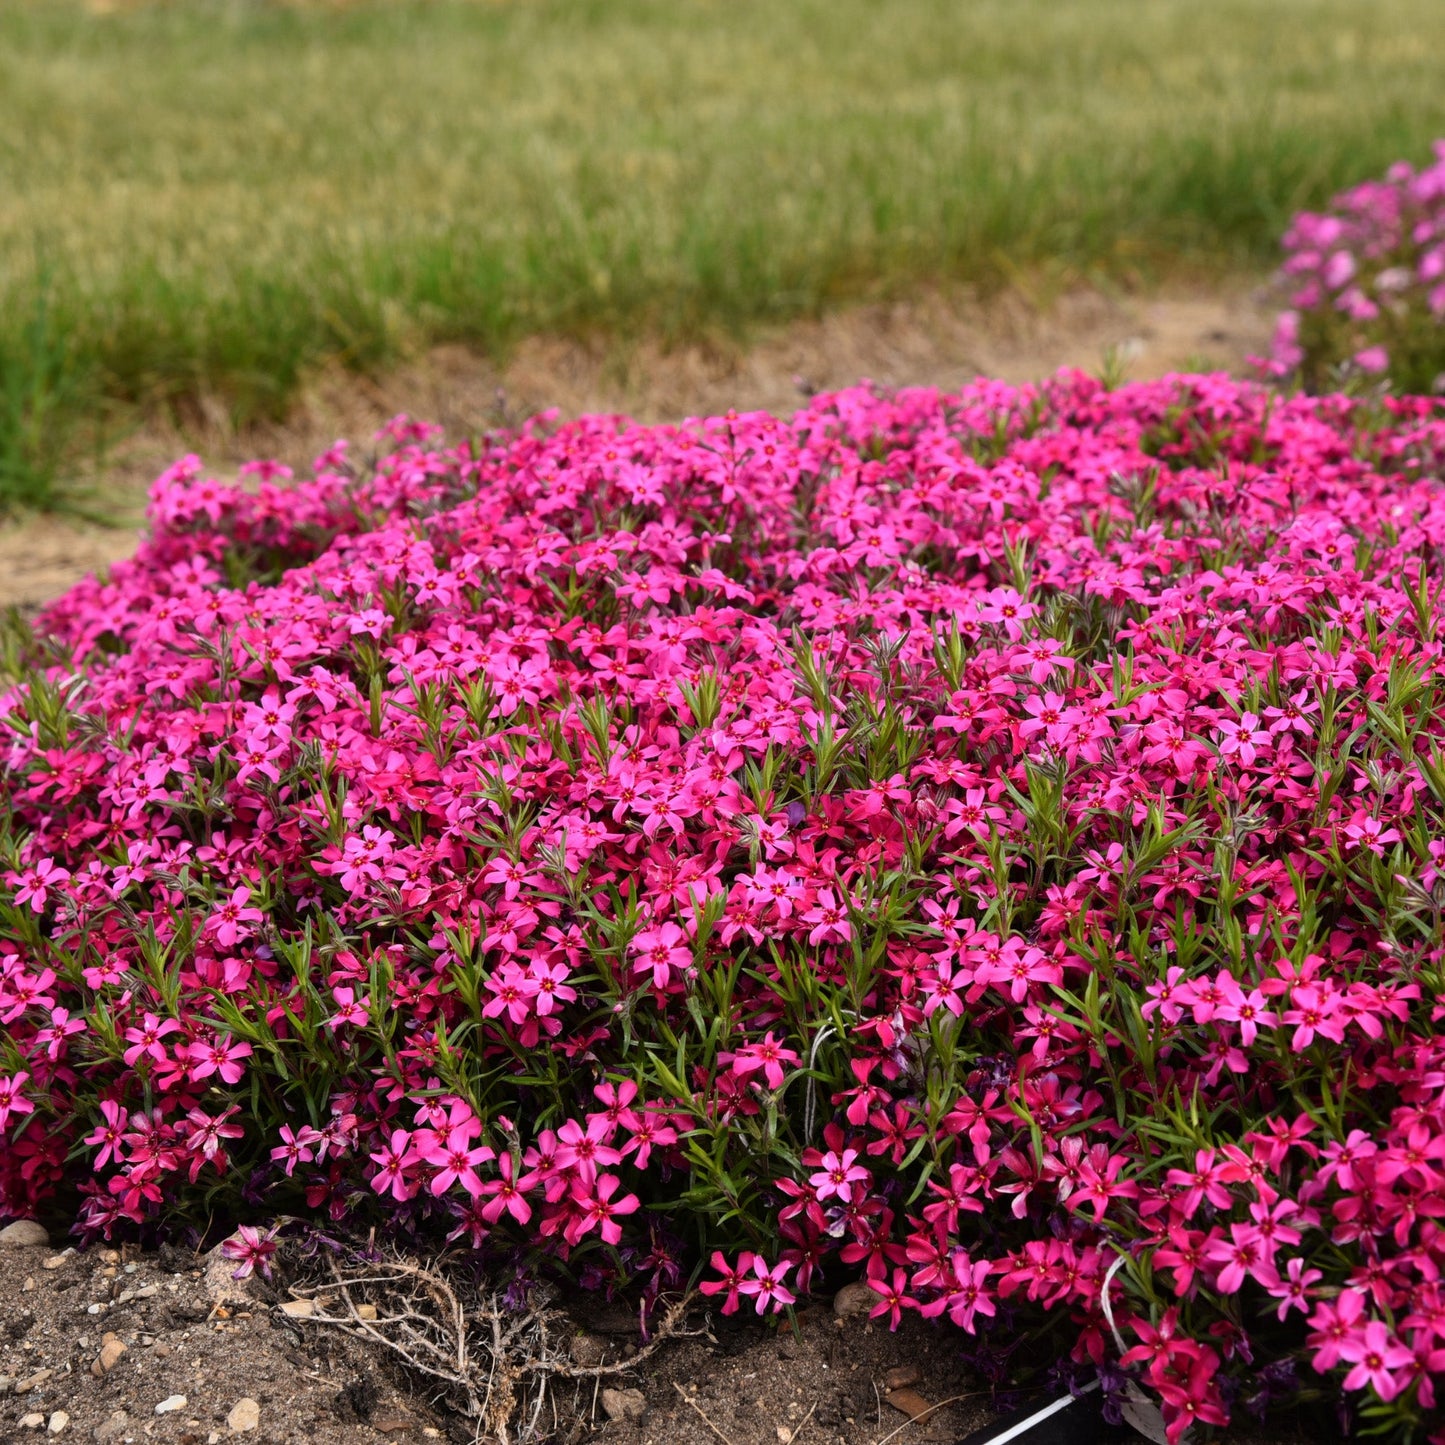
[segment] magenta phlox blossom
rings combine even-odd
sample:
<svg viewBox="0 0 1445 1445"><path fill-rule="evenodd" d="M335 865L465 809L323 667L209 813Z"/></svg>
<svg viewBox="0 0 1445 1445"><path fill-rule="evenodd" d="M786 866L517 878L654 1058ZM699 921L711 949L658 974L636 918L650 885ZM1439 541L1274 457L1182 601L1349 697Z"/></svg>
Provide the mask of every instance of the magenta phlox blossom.
<svg viewBox="0 0 1445 1445"><path fill-rule="evenodd" d="M752 1298L755 1312L760 1315L771 1312L778 1313L786 1306L796 1302L796 1295L787 1287L786 1280L793 1267L789 1262L782 1260L770 1266L762 1256L754 1256L751 1260L751 1272L738 1286L739 1293Z"/></svg>
<svg viewBox="0 0 1445 1445"><path fill-rule="evenodd" d="M242 1225L234 1236L222 1242L221 1253L227 1259L237 1261L237 1267L232 1273L235 1279L244 1279L259 1270L263 1277L269 1278L271 1274L271 1259L279 1247L274 1230L266 1231Z"/></svg>
<svg viewBox="0 0 1445 1445"><path fill-rule="evenodd" d="M760 1072L767 1087L776 1091L783 1086L788 1068L801 1063L799 1053L787 1047L775 1033L769 1032L762 1039L739 1050L731 1058L731 1071L741 1079Z"/></svg>
<svg viewBox="0 0 1445 1445"><path fill-rule="evenodd" d="M756 1277L753 1273L754 1255L751 1251L740 1251L734 1264L730 1264L722 1251L713 1251L709 1266L719 1274L721 1278L704 1280L698 1286L700 1293L707 1297L724 1296L721 1313L725 1315L734 1314L739 1310L743 1294L753 1292L745 1288L751 1280Z"/></svg>

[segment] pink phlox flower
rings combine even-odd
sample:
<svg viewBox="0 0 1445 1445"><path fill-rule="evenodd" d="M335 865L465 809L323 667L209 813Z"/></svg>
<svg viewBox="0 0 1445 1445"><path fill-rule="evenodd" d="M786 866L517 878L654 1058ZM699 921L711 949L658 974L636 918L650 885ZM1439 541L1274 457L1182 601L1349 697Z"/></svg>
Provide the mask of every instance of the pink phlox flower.
<svg viewBox="0 0 1445 1445"><path fill-rule="evenodd" d="M43 1048L46 1058L55 1063L67 1049L66 1040L78 1033L85 1032L88 1027L83 1019L72 1018L68 1009L58 1007L51 1010L49 1024L36 1032L35 1042Z"/></svg>
<svg viewBox="0 0 1445 1445"><path fill-rule="evenodd" d="M1235 1201L1225 1185L1230 1177L1229 1166L1216 1162L1216 1151L1212 1149L1196 1150L1194 1170L1171 1168L1166 1173L1166 1182L1182 1191L1178 1199L1178 1207L1184 1219L1192 1218L1205 1199L1217 1209L1228 1211Z"/></svg>
<svg viewBox="0 0 1445 1445"><path fill-rule="evenodd" d="M621 1152L624 1157L631 1156L635 1166L640 1169L647 1169L653 1147L666 1148L677 1143L680 1137L678 1131L665 1121L663 1117L651 1111L643 1111L640 1116L634 1115L636 1122L631 1131L631 1136L624 1145Z"/></svg>
<svg viewBox="0 0 1445 1445"><path fill-rule="evenodd" d="M575 1001L578 992L566 982L570 977L570 970L561 962L550 962L534 959L528 963L526 988L530 989L534 1009L538 1017L545 1018L555 1013L563 1004Z"/></svg>
<svg viewBox="0 0 1445 1445"><path fill-rule="evenodd" d="M675 923L665 922L658 926L641 931L632 938L630 947L636 957L635 970L651 972L651 986L664 990L668 988L674 970L685 972L693 966L693 951L683 930Z"/></svg>
<svg viewBox="0 0 1445 1445"><path fill-rule="evenodd" d="M630 1079L624 1079L617 1083L605 1081L594 1086L593 1095L603 1106L606 1119L612 1125L635 1131L641 1122L642 1115L631 1107L639 1095L638 1085Z"/></svg>
<svg viewBox="0 0 1445 1445"><path fill-rule="evenodd" d="M436 1169L430 1183L431 1192L439 1197L458 1183L475 1200L485 1193L484 1184L476 1171L478 1166L496 1159L495 1151L485 1145L473 1145L465 1132L458 1130L445 1137L434 1135L431 1140L421 1144L418 1151L423 1161Z"/></svg>
<svg viewBox="0 0 1445 1445"><path fill-rule="evenodd" d="M1414 1365L1414 1353L1397 1341L1384 1321L1370 1319L1362 1328L1353 1328L1338 1345L1340 1358L1353 1366L1343 1380L1343 1388L1351 1391L1371 1387L1381 1400L1389 1401L1398 1394L1405 1383L1399 1374Z"/></svg>
<svg viewBox="0 0 1445 1445"><path fill-rule="evenodd" d="M322 1139L321 1132L310 1126L304 1125L296 1132L288 1125L282 1125L279 1131L282 1143L271 1150L271 1160L284 1161L284 1173L290 1177L298 1163L311 1163L315 1156L314 1146Z"/></svg>
<svg viewBox="0 0 1445 1445"><path fill-rule="evenodd" d="M1068 744L1086 718L1080 710L1070 707L1062 694L1047 691L1043 696L1026 699L1024 705L1029 717L1019 724L1019 734L1026 739L1036 738L1041 732L1049 746L1058 747Z"/></svg>
<svg viewBox="0 0 1445 1445"><path fill-rule="evenodd" d="M166 1050L159 1040L168 1035L181 1031L181 1025L174 1019L162 1020L150 1012L145 1012L140 1026L127 1026L124 1037L132 1045L122 1054L127 1065L134 1065L143 1055L163 1064L167 1059Z"/></svg>
<svg viewBox="0 0 1445 1445"><path fill-rule="evenodd" d="M1364 811L1359 811L1343 826L1342 833L1355 848L1363 848L1379 856L1383 856L1385 844L1400 841L1402 836L1397 828Z"/></svg>
<svg viewBox="0 0 1445 1445"><path fill-rule="evenodd" d="M858 1150L846 1149L840 1153L830 1150L822 1155L818 1171L809 1176L809 1182L813 1187L817 1199L821 1202L834 1196L846 1204L854 1197L854 1184L868 1181L871 1177L867 1168L857 1163Z"/></svg>
<svg viewBox="0 0 1445 1445"><path fill-rule="evenodd" d="M1222 757L1237 759L1244 767L1254 764L1259 753L1268 749L1274 743L1274 736L1267 730L1260 727L1258 715L1245 711L1238 720L1222 719L1216 723L1216 729L1224 736L1218 748Z"/></svg>
<svg viewBox="0 0 1445 1445"><path fill-rule="evenodd" d="M738 1286L739 1292L753 1298L756 1313L761 1315L768 1311L779 1312L784 1307L795 1302L796 1297L784 1282L792 1267L786 1260L770 1267L762 1256L758 1255L751 1259L751 1278L746 1279Z"/></svg>
<svg viewBox="0 0 1445 1445"><path fill-rule="evenodd" d="M1236 1223L1229 1224L1229 1236L1217 1235L1211 1237L1205 1248L1205 1257L1218 1267L1216 1286L1221 1294L1230 1295L1238 1293L1247 1277L1254 1279L1268 1287L1278 1280L1272 1262L1272 1251L1263 1238L1257 1225Z"/></svg>
<svg viewBox="0 0 1445 1445"><path fill-rule="evenodd" d="M1306 1260L1300 1257L1292 1257L1287 1261L1285 1271L1268 1290L1269 1294L1280 1301L1277 1311L1277 1319L1283 1323L1291 1309L1297 1309L1305 1313L1309 1312L1311 1301L1310 1288L1324 1277L1322 1271L1308 1268Z"/></svg>
<svg viewBox="0 0 1445 1445"><path fill-rule="evenodd" d="M188 1049L191 1076L198 1081L216 1075L226 1084L235 1085L244 1076L245 1067L242 1061L252 1056L253 1050L249 1043L226 1035L214 1034L208 1039L193 1042Z"/></svg>
<svg viewBox="0 0 1445 1445"><path fill-rule="evenodd" d="M343 985L332 988L332 995L338 1007L336 1012L325 1020L326 1027L333 1029L343 1026L363 1027L370 1023L370 1000L368 996L349 986Z"/></svg>
<svg viewBox="0 0 1445 1445"><path fill-rule="evenodd" d="M945 1293L921 1306L920 1313L927 1318L936 1317L946 1312L955 1325L974 1334L976 1316L994 1317L995 1305L987 1290L987 1280L992 1268L988 1260L972 1260L964 1250L955 1250L947 1263L951 1278L946 1277L942 1282Z"/></svg>
<svg viewBox="0 0 1445 1445"><path fill-rule="evenodd" d="M1344 1042L1344 1022L1340 1015L1340 1001L1332 986L1319 984L1304 984L1291 989L1290 1000L1293 1006L1282 1013L1282 1023L1295 1029L1291 1039L1291 1047L1294 1052L1300 1052L1309 1047L1317 1035L1336 1043Z"/></svg>
<svg viewBox="0 0 1445 1445"><path fill-rule="evenodd" d="M908 1294L908 1274L904 1268L895 1268L890 1277L886 1275L868 1277L865 1282L879 1298L870 1310L870 1318L888 1317L890 1329L896 1330L901 1322L902 1314L905 1309L919 1309L919 1303Z"/></svg>
<svg viewBox="0 0 1445 1445"><path fill-rule="evenodd" d="M403 1129L394 1129L380 1150L372 1152L369 1157L378 1167L371 1180L372 1188L383 1196L389 1194L398 1202L405 1202L416 1192L407 1172L416 1160L416 1156L410 1145L411 1133Z"/></svg>
<svg viewBox="0 0 1445 1445"><path fill-rule="evenodd" d="M801 914L800 922L812 925L808 935L809 943L816 948L830 943L845 944L853 936L847 908L829 887L818 890L814 907Z"/></svg>
<svg viewBox="0 0 1445 1445"><path fill-rule="evenodd" d="M497 1018L505 1014L513 1024L522 1024L532 1016L537 995L529 974L513 962L508 961L502 964L483 984L492 997L483 1006L482 1013L485 1018Z"/></svg>
<svg viewBox="0 0 1445 1445"><path fill-rule="evenodd" d="M532 1210L524 1195L537 1183L537 1176L531 1173L518 1179L516 1162L511 1154L503 1152L497 1159L499 1178L484 1182L482 1192L487 1201L482 1208L482 1215L487 1222L494 1224L505 1212L519 1225L525 1226L532 1219Z"/></svg>
<svg viewBox="0 0 1445 1445"><path fill-rule="evenodd" d="M291 725L296 712L296 705L290 701L283 702L277 689L273 687L266 690L260 703L247 705L245 712L245 730L249 736L264 741L284 742L290 740L292 729Z"/></svg>
<svg viewBox="0 0 1445 1445"><path fill-rule="evenodd" d="M122 1140L128 1123L128 1112L114 1100L101 1100L99 1104L102 1121L83 1141L86 1145L99 1148L99 1152L92 1162L94 1169L100 1170L113 1160L117 1162L123 1162ZM3 1126L4 1090L5 1081L0 1080L0 1126Z"/></svg>
<svg viewBox="0 0 1445 1445"><path fill-rule="evenodd" d="M220 1248L224 1257L238 1262L238 1267L231 1273L234 1279L245 1279L258 1269L265 1279L271 1276L271 1259L279 1247L275 1240L276 1228L264 1230L244 1225L239 1227L235 1234L223 1242Z"/></svg>
<svg viewBox="0 0 1445 1445"><path fill-rule="evenodd" d="M747 1044L733 1055L730 1067L734 1075L745 1078L756 1072L762 1071L768 1089L776 1091L784 1086L786 1068L801 1063L797 1052L785 1046L775 1032L769 1031L762 1040Z"/></svg>
<svg viewBox="0 0 1445 1445"><path fill-rule="evenodd" d="M239 1105L231 1105L218 1116L211 1116L198 1107L188 1110L186 1120L194 1129L186 1138L186 1147L206 1161L218 1159L221 1155L225 1140L245 1137L243 1126L230 1122L240 1111ZM104 1161L97 1159L97 1167L101 1167Z"/></svg>
<svg viewBox="0 0 1445 1445"><path fill-rule="evenodd" d="M541 886L544 880L540 873L526 864L503 855L493 859L483 873L482 881L489 885L502 887L504 899L513 900L525 889L533 889Z"/></svg>
<svg viewBox="0 0 1445 1445"><path fill-rule="evenodd" d="M252 891L243 885L233 891L230 898L216 909L210 916L206 925L206 930L224 950L233 948L239 938L249 936L254 930L250 925L260 922L264 916L261 909L246 907Z"/></svg>
<svg viewBox="0 0 1445 1445"><path fill-rule="evenodd" d="M557 1168L574 1171L578 1180L585 1186L597 1178L599 1167L618 1164L622 1159L622 1153L610 1145L616 1129L604 1113L589 1116L585 1127L576 1120L568 1120L557 1130Z"/></svg>
<svg viewBox="0 0 1445 1445"><path fill-rule="evenodd" d="M745 1288L751 1278L755 1255L750 1251L740 1251L735 1264L730 1265L722 1251L713 1251L710 1261L710 1266L720 1274L720 1279L703 1281L698 1286L699 1292L705 1296L711 1297L721 1294L726 1295L720 1312L726 1316L736 1313L740 1306L740 1295L752 1292Z"/></svg>
<svg viewBox="0 0 1445 1445"><path fill-rule="evenodd" d="M50 890L57 888L69 881L72 875L69 871L48 858L42 858L31 868L20 874L8 874L8 878L16 886L15 905L22 906L28 903L32 911L37 914L43 913L47 905Z"/></svg>
<svg viewBox="0 0 1445 1445"><path fill-rule="evenodd" d="M1161 1398L1165 1420L1167 1445L1179 1445L1185 1434L1194 1424L1226 1425L1230 1418L1214 1380L1220 1364L1218 1355L1210 1349L1202 1349L1189 1360L1185 1377L1155 1382L1155 1387Z"/></svg>
<svg viewBox="0 0 1445 1445"><path fill-rule="evenodd" d="M618 1218L632 1213L641 1207L636 1194L628 1194L619 1199L613 1197L621 1186L617 1176L604 1174L589 1181L580 1177L574 1184L572 1195L574 1216L566 1231L567 1242L574 1244L596 1228L605 1243L615 1246L621 1242L623 1230Z"/></svg>

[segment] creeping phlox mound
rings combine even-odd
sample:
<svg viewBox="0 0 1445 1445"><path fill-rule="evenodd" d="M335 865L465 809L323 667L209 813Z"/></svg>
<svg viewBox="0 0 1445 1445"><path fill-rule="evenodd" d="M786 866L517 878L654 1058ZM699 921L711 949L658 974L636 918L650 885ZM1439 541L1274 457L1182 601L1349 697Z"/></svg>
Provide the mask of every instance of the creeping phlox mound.
<svg viewBox="0 0 1445 1445"><path fill-rule="evenodd" d="M1289 398L1217 375L1108 389L1068 374L1043 387L821 395L789 423L758 414L652 428L600 416L557 428L546 419L448 451L423 427L394 422L373 466L333 449L304 484L274 474L222 486L189 458L158 480L139 556L68 594L10 652L0 993L0 1208L75 1210L84 1237L191 1219L303 1213L449 1234L525 1271L564 1268L589 1285L633 1280L653 1299L695 1266L718 1307L766 1312L852 1276L870 1281L883 1319L918 1310L979 1334L977 1360L998 1379L1022 1340L1161 1400L1172 1436L1312 1386L1330 1383L1387 1427L1432 1419L1445 1362L1445 1040L1445 772L1442 662L1445 414L1431 402ZM269 1230L248 1227L229 1247L246 1270L275 1248Z"/></svg>
<svg viewBox="0 0 1445 1445"><path fill-rule="evenodd" d="M1328 212L1298 214L1284 237L1284 276L1289 283L1291 308L1278 318L1269 369L1279 376L1300 374L1309 386L1319 388L1342 365L1368 376L1385 374L1398 390L1422 393L1445 390L1445 141L1439 141L1432 164L1418 171L1404 162L1392 167L1383 180L1366 182L1335 197Z"/></svg>

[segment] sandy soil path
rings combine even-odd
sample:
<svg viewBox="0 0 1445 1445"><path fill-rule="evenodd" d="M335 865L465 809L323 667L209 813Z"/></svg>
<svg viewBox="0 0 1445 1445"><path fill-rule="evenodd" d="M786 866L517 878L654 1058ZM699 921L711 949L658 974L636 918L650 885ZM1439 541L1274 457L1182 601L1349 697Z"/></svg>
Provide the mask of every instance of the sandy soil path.
<svg viewBox="0 0 1445 1445"><path fill-rule="evenodd" d="M1072 291L1042 308L1015 292L985 304L931 298L905 303L867 306L779 329L746 351L692 346L668 352L644 343L621 360L575 342L541 339L526 342L503 368L459 347L437 348L381 380L329 372L314 379L286 424L237 431L218 417L201 429L149 428L121 444L111 456L97 495L119 520L112 528L44 517L0 527L0 604L34 610L91 571L108 565L133 550L149 481L178 456L193 450L221 476L251 457L274 457L303 472L313 457L341 435L362 439L399 411L440 422L452 436L556 406L566 418L589 412L624 412L647 422L757 408L787 413L798 405L804 389L829 389L867 378L886 384L955 387L982 373L1017 382L1038 379L1068 365L1098 371L1109 357L1132 380L1184 369L1241 369L1267 346L1271 313L1256 292L1240 288L1119 299L1094 291Z"/></svg>

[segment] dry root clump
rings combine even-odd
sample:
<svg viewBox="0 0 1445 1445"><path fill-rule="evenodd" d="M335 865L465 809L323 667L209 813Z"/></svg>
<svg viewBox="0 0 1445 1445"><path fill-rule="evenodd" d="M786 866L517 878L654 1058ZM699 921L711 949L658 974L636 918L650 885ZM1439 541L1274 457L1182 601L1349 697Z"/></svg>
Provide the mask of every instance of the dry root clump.
<svg viewBox="0 0 1445 1445"><path fill-rule="evenodd" d="M631 1371L668 1341L704 1332L682 1328L692 1292L664 1301L647 1340L626 1359L600 1364L580 1364L570 1353L577 1327L552 1304L554 1293L549 1286L533 1286L518 1303L516 1289L504 1294L442 1257L427 1264L398 1253L363 1259L327 1256L312 1262L308 1275L291 1281L291 1298L310 1302L311 1310L300 1318L288 1310L289 1324L335 1328L387 1350L434 1398L475 1423L475 1439L514 1445L546 1436L562 1416L557 1393L570 1381L576 1396L589 1389L593 1413L603 1378Z"/></svg>

